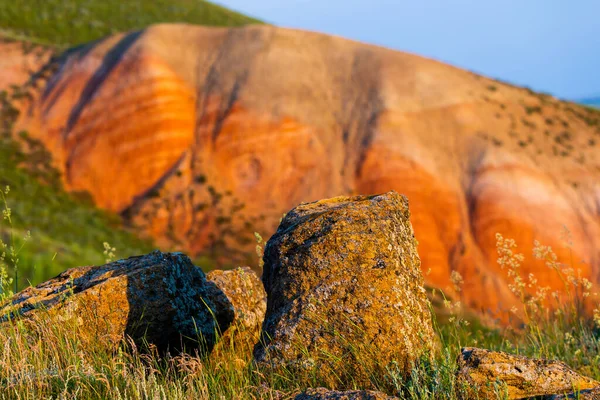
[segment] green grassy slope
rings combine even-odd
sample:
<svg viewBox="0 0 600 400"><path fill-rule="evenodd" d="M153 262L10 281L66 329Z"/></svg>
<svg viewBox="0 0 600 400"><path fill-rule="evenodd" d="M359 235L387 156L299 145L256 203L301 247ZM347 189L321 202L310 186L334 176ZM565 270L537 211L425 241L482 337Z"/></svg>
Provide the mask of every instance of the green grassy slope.
<svg viewBox="0 0 600 400"><path fill-rule="evenodd" d="M202 0L37 0L0 0L0 29L5 35L41 43L56 45L62 47L85 43L118 32L141 29L151 24L163 22L183 22L214 26L239 26L260 21Z"/></svg>

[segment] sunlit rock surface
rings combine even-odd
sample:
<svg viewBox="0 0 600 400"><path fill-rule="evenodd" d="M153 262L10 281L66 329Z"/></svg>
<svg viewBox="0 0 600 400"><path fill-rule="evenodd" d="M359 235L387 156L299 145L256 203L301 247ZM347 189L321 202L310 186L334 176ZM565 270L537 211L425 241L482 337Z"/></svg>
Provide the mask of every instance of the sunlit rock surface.
<svg viewBox="0 0 600 400"><path fill-rule="evenodd" d="M562 394L592 389L600 386L600 382L581 375L569 368L564 362L540 359L535 359L477 348L463 348L458 358L457 383L460 388L466 389L468 399L493 398L521 399L539 396L549 396L544 398L570 398L560 396ZM587 395L592 395L598 391L589 391Z"/></svg>
<svg viewBox="0 0 600 400"><path fill-rule="evenodd" d="M385 194L372 196L338 197L300 205L291 210L266 245L262 280L267 294L267 309L259 343L255 346L254 359L259 365L278 370L282 367L326 381L334 376L351 376L353 381L368 385L371 372L379 368L398 368L398 372L407 376L417 362L433 355L435 341L429 304L425 292L407 199L393 191Z"/></svg>
<svg viewBox="0 0 600 400"><path fill-rule="evenodd" d="M260 279L254 271L248 267L240 267L230 270L214 270L209 272L206 277L211 282L215 284L218 289L222 291L231 303L234 313L234 319L229 329L223 333L227 335L234 330L236 335L244 334L249 336L249 340L254 340L260 329L263 321L266 309L266 295L263 284Z"/></svg>

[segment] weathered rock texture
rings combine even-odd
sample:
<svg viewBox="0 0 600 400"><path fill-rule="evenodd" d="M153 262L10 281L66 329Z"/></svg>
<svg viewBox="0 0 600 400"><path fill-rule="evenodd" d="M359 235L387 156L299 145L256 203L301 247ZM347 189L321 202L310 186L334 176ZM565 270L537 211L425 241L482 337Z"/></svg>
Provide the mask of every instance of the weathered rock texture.
<svg viewBox="0 0 600 400"><path fill-rule="evenodd" d="M468 388L470 393L470 398L496 398L497 394L507 393L509 399L521 399L529 397L569 393L575 390L582 390L600 387L600 382L581 375L575 372L562 362L538 359L532 359L522 356L518 356L476 348L463 348L458 360L458 385Z"/></svg>
<svg viewBox="0 0 600 400"><path fill-rule="evenodd" d="M299 205L287 214L265 247L263 281L267 295L267 310L260 340L255 349L255 361L264 366L284 366L314 373L326 379L334 371L339 375L344 367L358 381L369 373L366 368L376 365L383 369L394 360L406 372L419 357L433 351L433 331L413 231L410 224L408 202L406 198L394 192L372 196L340 197Z"/></svg>
<svg viewBox="0 0 600 400"><path fill-rule="evenodd" d="M529 256L534 238L554 248L565 261L571 259L559 236L564 224L573 234L573 260L583 260L582 275L600 284L600 112L509 85L418 56L315 33L264 26L230 29L158 24L140 32L112 36L73 51L61 60L55 74L46 82L18 125L48 145L69 189L90 191L99 206L121 213L143 232L155 238L161 249L180 242L190 254L210 250L226 261L253 254L253 231L267 237L274 232L283 213L299 203L346 194L370 194L396 190L411 199L414 230L420 245L422 264L429 285L447 289L454 269L464 277L463 303L483 311L510 308L519 301L508 291L506 273L496 265L495 232L516 239L521 251ZM523 275L536 274L540 285L562 290L562 281L541 263L528 260L522 268Z"/></svg>
<svg viewBox="0 0 600 400"><path fill-rule="evenodd" d="M22 315L26 321L45 323L71 323L75 326L82 341L100 341L113 349L127 334L139 345L145 341L156 346L160 351L181 349L181 344L195 348L211 349L215 341L215 331L227 329L234 317L233 307L223 292L207 280L201 269L193 265L187 256L180 253L163 253L156 251L147 255L121 260L101 266L69 269L53 279L35 287L31 287L17 294L0 308L1 315ZM199 345L198 338L203 338L203 343Z"/></svg>
<svg viewBox="0 0 600 400"><path fill-rule="evenodd" d="M293 400L391 400L400 399L397 397L389 396L381 392L361 390L361 391L353 390L355 391L336 391L323 388L319 388L315 389L309 389L298 395Z"/></svg>
<svg viewBox="0 0 600 400"><path fill-rule="evenodd" d="M207 279L215 284L227 297L233 306L234 314L234 320L231 327L224 333L227 334L234 328L238 331L244 331L251 335L259 331L265 316L266 306L266 295L263 284L254 271L248 267L239 267L232 270L216 270L210 271L207 275Z"/></svg>

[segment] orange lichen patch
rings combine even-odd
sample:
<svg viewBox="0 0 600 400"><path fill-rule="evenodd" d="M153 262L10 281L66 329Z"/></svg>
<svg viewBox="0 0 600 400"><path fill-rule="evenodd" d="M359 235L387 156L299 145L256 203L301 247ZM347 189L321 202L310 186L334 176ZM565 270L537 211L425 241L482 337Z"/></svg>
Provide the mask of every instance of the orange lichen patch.
<svg viewBox="0 0 600 400"><path fill-rule="evenodd" d="M31 287L16 295L14 302L18 314L22 312L27 316L25 322L35 329L36 324L46 324L50 320L62 325L69 326L77 335L83 346L98 345L110 348L115 348L124 339L130 308L127 298L127 281L124 276L120 279L112 271L106 274L106 279L111 279L110 284L104 285L87 290L70 299L76 288L73 282L89 276L94 267L84 267L67 271L58 278L35 288ZM8 311L13 307L5 304L2 311Z"/></svg>
<svg viewBox="0 0 600 400"><path fill-rule="evenodd" d="M232 305L234 316L233 321L211 353L211 358L217 360L235 344L237 350L244 349L250 353L254 344L258 341L266 310L266 294L262 282L255 272L250 267L240 267L230 270L212 270L207 275L207 280L215 284L217 288L223 292Z"/></svg>

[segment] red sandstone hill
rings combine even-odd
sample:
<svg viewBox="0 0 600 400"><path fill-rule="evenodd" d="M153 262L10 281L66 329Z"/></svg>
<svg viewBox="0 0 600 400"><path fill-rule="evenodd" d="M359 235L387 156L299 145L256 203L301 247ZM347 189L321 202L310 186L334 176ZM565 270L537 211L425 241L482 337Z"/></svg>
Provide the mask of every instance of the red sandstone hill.
<svg viewBox="0 0 600 400"><path fill-rule="evenodd" d="M237 262L254 251L254 230L266 237L273 233L283 213L298 203L345 194L368 194L395 190L408 196L422 264L429 285L448 288L453 269L464 277L463 301L481 309L509 308L515 301L507 286L508 278L496 263L495 232L516 239L521 251L529 256L534 238L550 245L569 260L569 251L561 247L560 231L564 224L572 234L574 260L581 261L582 274L600 284L600 113L508 85L425 58L320 34L263 26L232 29L206 28L187 25L157 25L140 32L118 35L84 46L59 60L54 74L41 88L18 125L48 145L69 189L89 191L99 206L122 213L127 222L155 238L160 246L179 247L196 254L210 249L223 260ZM535 273L540 284L560 288L563 283L547 267L528 258L522 273Z"/></svg>

